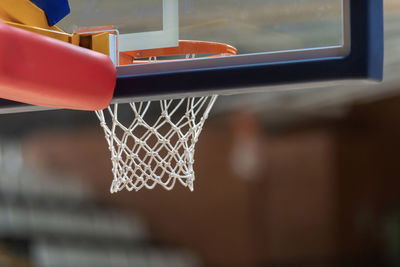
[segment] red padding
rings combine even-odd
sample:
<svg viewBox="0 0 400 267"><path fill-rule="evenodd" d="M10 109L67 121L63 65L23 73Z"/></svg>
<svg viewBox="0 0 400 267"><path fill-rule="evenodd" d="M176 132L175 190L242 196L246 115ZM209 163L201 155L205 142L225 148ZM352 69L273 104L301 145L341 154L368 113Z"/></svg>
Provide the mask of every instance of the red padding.
<svg viewBox="0 0 400 267"><path fill-rule="evenodd" d="M37 105L61 108L88 110L100 110L108 106L112 98L116 81L116 69L110 58L106 55L60 41L6 25L0 22L0 97L16 101Z"/></svg>

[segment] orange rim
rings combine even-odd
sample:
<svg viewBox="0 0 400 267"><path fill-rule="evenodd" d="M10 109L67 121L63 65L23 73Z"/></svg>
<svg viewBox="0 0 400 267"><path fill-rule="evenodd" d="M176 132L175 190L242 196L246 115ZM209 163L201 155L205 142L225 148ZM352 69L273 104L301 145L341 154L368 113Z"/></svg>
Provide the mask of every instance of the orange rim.
<svg viewBox="0 0 400 267"><path fill-rule="evenodd" d="M183 40L179 40L179 46L173 47L162 48L141 50L129 51L120 52L120 65L135 64L147 63L152 61L144 60L138 60L140 59L165 56L184 55L213 54L210 56L197 57L199 58L212 57L237 55L237 49L230 45L222 43L203 41ZM172 61L170 60L156 60L159 61Z"/></svg>

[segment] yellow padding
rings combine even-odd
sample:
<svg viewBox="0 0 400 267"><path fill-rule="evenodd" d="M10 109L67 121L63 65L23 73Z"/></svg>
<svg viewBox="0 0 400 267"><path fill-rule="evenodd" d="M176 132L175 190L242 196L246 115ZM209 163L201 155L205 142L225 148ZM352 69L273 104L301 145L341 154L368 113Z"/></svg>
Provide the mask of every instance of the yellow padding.
<svg viewBox="0 0 400 267"><path fill-rule="evenodd" d="M4 10L0 8L0 19L2 20L11 21L12 19Z"/></svg>
<svg viewBox="0 0 400 267"><path fill-rule="evenodd" d="M70 43L78 43L79 45L79 41L76 41L76 37L75 37L71 34L69 34L62 32L45 29L42 29L42 28L25 25L18 23L6 21L3 21L7 24L11 26L30 31L56 39Z"/></svg>

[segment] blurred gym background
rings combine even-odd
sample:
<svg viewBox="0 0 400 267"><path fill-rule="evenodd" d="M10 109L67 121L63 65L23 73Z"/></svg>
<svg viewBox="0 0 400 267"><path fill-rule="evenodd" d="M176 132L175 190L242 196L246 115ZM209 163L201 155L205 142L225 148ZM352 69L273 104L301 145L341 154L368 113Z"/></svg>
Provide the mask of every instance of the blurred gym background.
<svg viewBox="0 0 400 267"><path fill-rule="evenodd" d="M0 115L0 266L169 266L180 267L221 266L400 266L400 75L400 3L396 0L386 0L385 5L385 79L383 83L341 87L313 88L284 92L221 97L206 124L196 148L196 179L194 193L178 186L171 193L160 189L110 194L109 189L112 177L108 148L95 114L91 112L55 111Z"/></svg>

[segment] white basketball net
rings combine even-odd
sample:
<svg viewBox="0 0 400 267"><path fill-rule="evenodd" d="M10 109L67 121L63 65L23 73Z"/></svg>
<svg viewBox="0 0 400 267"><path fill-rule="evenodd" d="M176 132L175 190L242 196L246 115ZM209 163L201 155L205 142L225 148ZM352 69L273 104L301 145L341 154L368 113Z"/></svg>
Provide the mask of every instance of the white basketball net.
<svg viewBox="0 0 400 267"><path fill-rule="evenodd" d="M194 162L195 145L201 132L204 123L208 116L209 112L218 96L209 96L205 97L190 97L182 99L138 102L129 104L133 115L131 121L123 124L119 119L118 114L119 104L114 104L102 111L95 111L104 130L111 154L113 179L110 191L114 193L124 189L137 191L144 187L151 189L158 184L168 190L172 189L177 181L192 190L195 177L193 168ZM158 112L158 118L154 118L154 112Z"/></svg>

